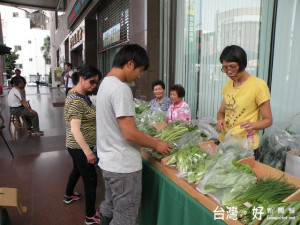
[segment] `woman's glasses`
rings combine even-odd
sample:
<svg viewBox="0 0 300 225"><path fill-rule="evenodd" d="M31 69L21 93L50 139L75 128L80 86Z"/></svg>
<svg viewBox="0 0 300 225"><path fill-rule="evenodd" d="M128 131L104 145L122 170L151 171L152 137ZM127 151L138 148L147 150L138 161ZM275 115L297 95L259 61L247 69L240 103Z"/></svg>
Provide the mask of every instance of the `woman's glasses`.
<svg viewBox="0 0 300 225"><path fill-rule="evenodd" d="M225 73L229 70L234 71L238 68L239 65L237 63L236 65L222 66L221 70L224 74Z"/></svg>
<svg viewBox="0 0 300 225"><path fill-rule="evenodd" d="M89 80L89 83L92 85L98 85L99 82L95 80Z"/></svg>

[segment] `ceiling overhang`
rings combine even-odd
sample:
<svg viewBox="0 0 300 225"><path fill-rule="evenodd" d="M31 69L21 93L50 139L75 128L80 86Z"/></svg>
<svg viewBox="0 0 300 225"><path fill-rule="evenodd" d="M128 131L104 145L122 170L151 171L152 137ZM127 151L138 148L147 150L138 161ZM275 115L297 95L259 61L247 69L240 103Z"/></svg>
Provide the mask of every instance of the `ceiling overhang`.
<svg viewBox="0 0 300 225"><path fill-rule="evenodd" d="M30 8L47 10L54 11L57 7L59 0L1 0L1 4L9 6L26 8Z"/></svg>
<svg viewBox="0 0 300 225"><path fill-rule="evenodd" d="M10 53L11 48L4 46L6 45L0 44L0 55L10 54L11 52Z"/></svg>

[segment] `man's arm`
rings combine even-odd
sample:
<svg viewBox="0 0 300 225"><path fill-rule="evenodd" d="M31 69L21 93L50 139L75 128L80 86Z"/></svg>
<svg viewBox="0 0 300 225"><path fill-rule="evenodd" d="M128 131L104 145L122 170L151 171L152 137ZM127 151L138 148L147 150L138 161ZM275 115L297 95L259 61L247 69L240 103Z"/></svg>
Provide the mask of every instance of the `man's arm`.
<svg viewBox="0 0 300 225"><path fill-rule="evenodd" d="M25 100L27 99L23 99L22 98L21 103L26 109L32 113L36 114L38 113L34 110L32 110L30 106L29 106L27 101Z"/></svg>
<svg viewBox="0 0 300 225"><path fill-rule="evenodd" d="M152 148L156 150L158 152L164 155L170 152L172 148L172 146L165 142L151 136L143 132L139 131L136 127L134 120L134 117L130 116L125 116L127 117L121 117L117 118L118 122L120 126L125 139L130 142L139 146L144 147Z"/></svg>

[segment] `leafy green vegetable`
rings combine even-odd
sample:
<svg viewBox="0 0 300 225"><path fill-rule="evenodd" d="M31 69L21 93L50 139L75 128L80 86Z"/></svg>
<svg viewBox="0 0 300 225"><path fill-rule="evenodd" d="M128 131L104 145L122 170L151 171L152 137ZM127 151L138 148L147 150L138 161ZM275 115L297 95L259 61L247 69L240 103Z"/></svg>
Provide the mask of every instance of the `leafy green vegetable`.
<svg viewBox="0 0 300 225"><path fill-rule="evenodd" d="M176 153L173 157L177 158L176 159L176 163L175 161L177 167L180 172L186 172L190 170L195 165L202 161L206 158L208 154L205 150L201 149L199 145L195 144L193 145L191 145L183 149Z"/></svg>
<svg viewBox="0 0 300 225"><path fill-rule="evenodd" d="M263 135L261 144L259 150L259 161L274 168L278 169L282 171L285 171L285 166L286 156L287 152L293 149L297 149L300 147L297 139L286 131L278 129L273 128L266 131L269 131L267 132Z"/></svg>
<svg viewBox="0 0 300 225"><path fill-rule="evenodd" d="M144 112L145 111L149 110L150 108L150 104L140 101L136 101L134 102L135 106L135 112L136 114L140 114Z"/></svg>
<svg viewBox="0 0 300 225"><path fill-rule="evenodd" d="M203 141L209 140L211 136L208 132L202 129L198 129L190 132L185 133L178 141L176 141L177 144L180 149L184 148L190 145L199 143Z"/></svg>
<svg viewBox="0 0 300 225"><path fill-rule="evenodd" d="M293 185L288 183L287 184L286 179L282 178L284 177L277 178L273 178L269 178L264 180L263 178L259 179L258 182L250 187L247 192L246 192L237 198L239 200L252 203L252 202L256 202L263 203L261 202L274 203L278 203L280 202L293 193L298 189Z"/></svg>
<svg viewBox="0 0 300 225"><path fill-rule="evenodd" d="M181 138L185 133L190 131L190 129L194 129L194 127L192 127L192 128L187 125L180 122L179 123L175 122L167 125L154 137L156 137L164 141L170 142L175 141Z"/></svg>
<svg viewBox="0 0 300 225"><path fill-rule="evenodd" d="M176 144L172 143L170 143L172 147L172 148L171 152L167 153L169 154L163 155L155 151L154 149L150 148L144 148L143 150L148 153L151 157L159 161L164 158L177 152L178 150L178 148Z"/></svg>
<svg viewBox="0 0 300 225"><path fill-rule="evenodd" d="M197 188L198 190L207 194L211 195L217 199L223 204L229 202L236 197L244 193L250 186L256 182L256 177L247 173L242 172L238 169L232 164L232 160L234 157L231 153L226 155L219 158L217 163L207 172L204 178L200 184Z"/></svg>
<svg viewBox="0 0 300 225"><path fill-rule="evenodd" d="M203 178L206 173L217 161L221 154L216 154L214 155L209 155L202 161L192 167L188 170L188 174L186 178L189 183L199 183Z"/></svg>
<svg viewBox="0 0 300 225"><path fill-rule="evenodd" d="M247 173L254 176L256 175L252 168L249 164L243 163L239 163L235 160L232 160L232 164L238 169L242 172L245 173Z"/></svg>

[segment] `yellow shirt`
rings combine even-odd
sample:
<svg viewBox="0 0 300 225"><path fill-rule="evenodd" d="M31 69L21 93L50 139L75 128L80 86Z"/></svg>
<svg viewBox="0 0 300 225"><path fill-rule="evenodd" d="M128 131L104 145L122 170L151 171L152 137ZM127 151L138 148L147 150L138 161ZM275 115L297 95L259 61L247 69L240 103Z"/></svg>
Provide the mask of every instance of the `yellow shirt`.
<svg viewBox="0 0 300 225"><path fill-rule="evenodd" d="M242 84L238 87L233 87L233 81L229 80L225 85L222 91L223 96L225 101L225 119L226 127L223 133L219 134L219 141L223 143L225 134L231 129L232 129L239 135L244 139L251 139L253 144L252 145L253 149L257 149L259 146L259 136L258 131L245 132L245 130L240 128L240 125L244 122L248 120L252 122L256 122L260 120L259 106L270 99L270 94L269 89L265 81L252 75Z"/></svg>

